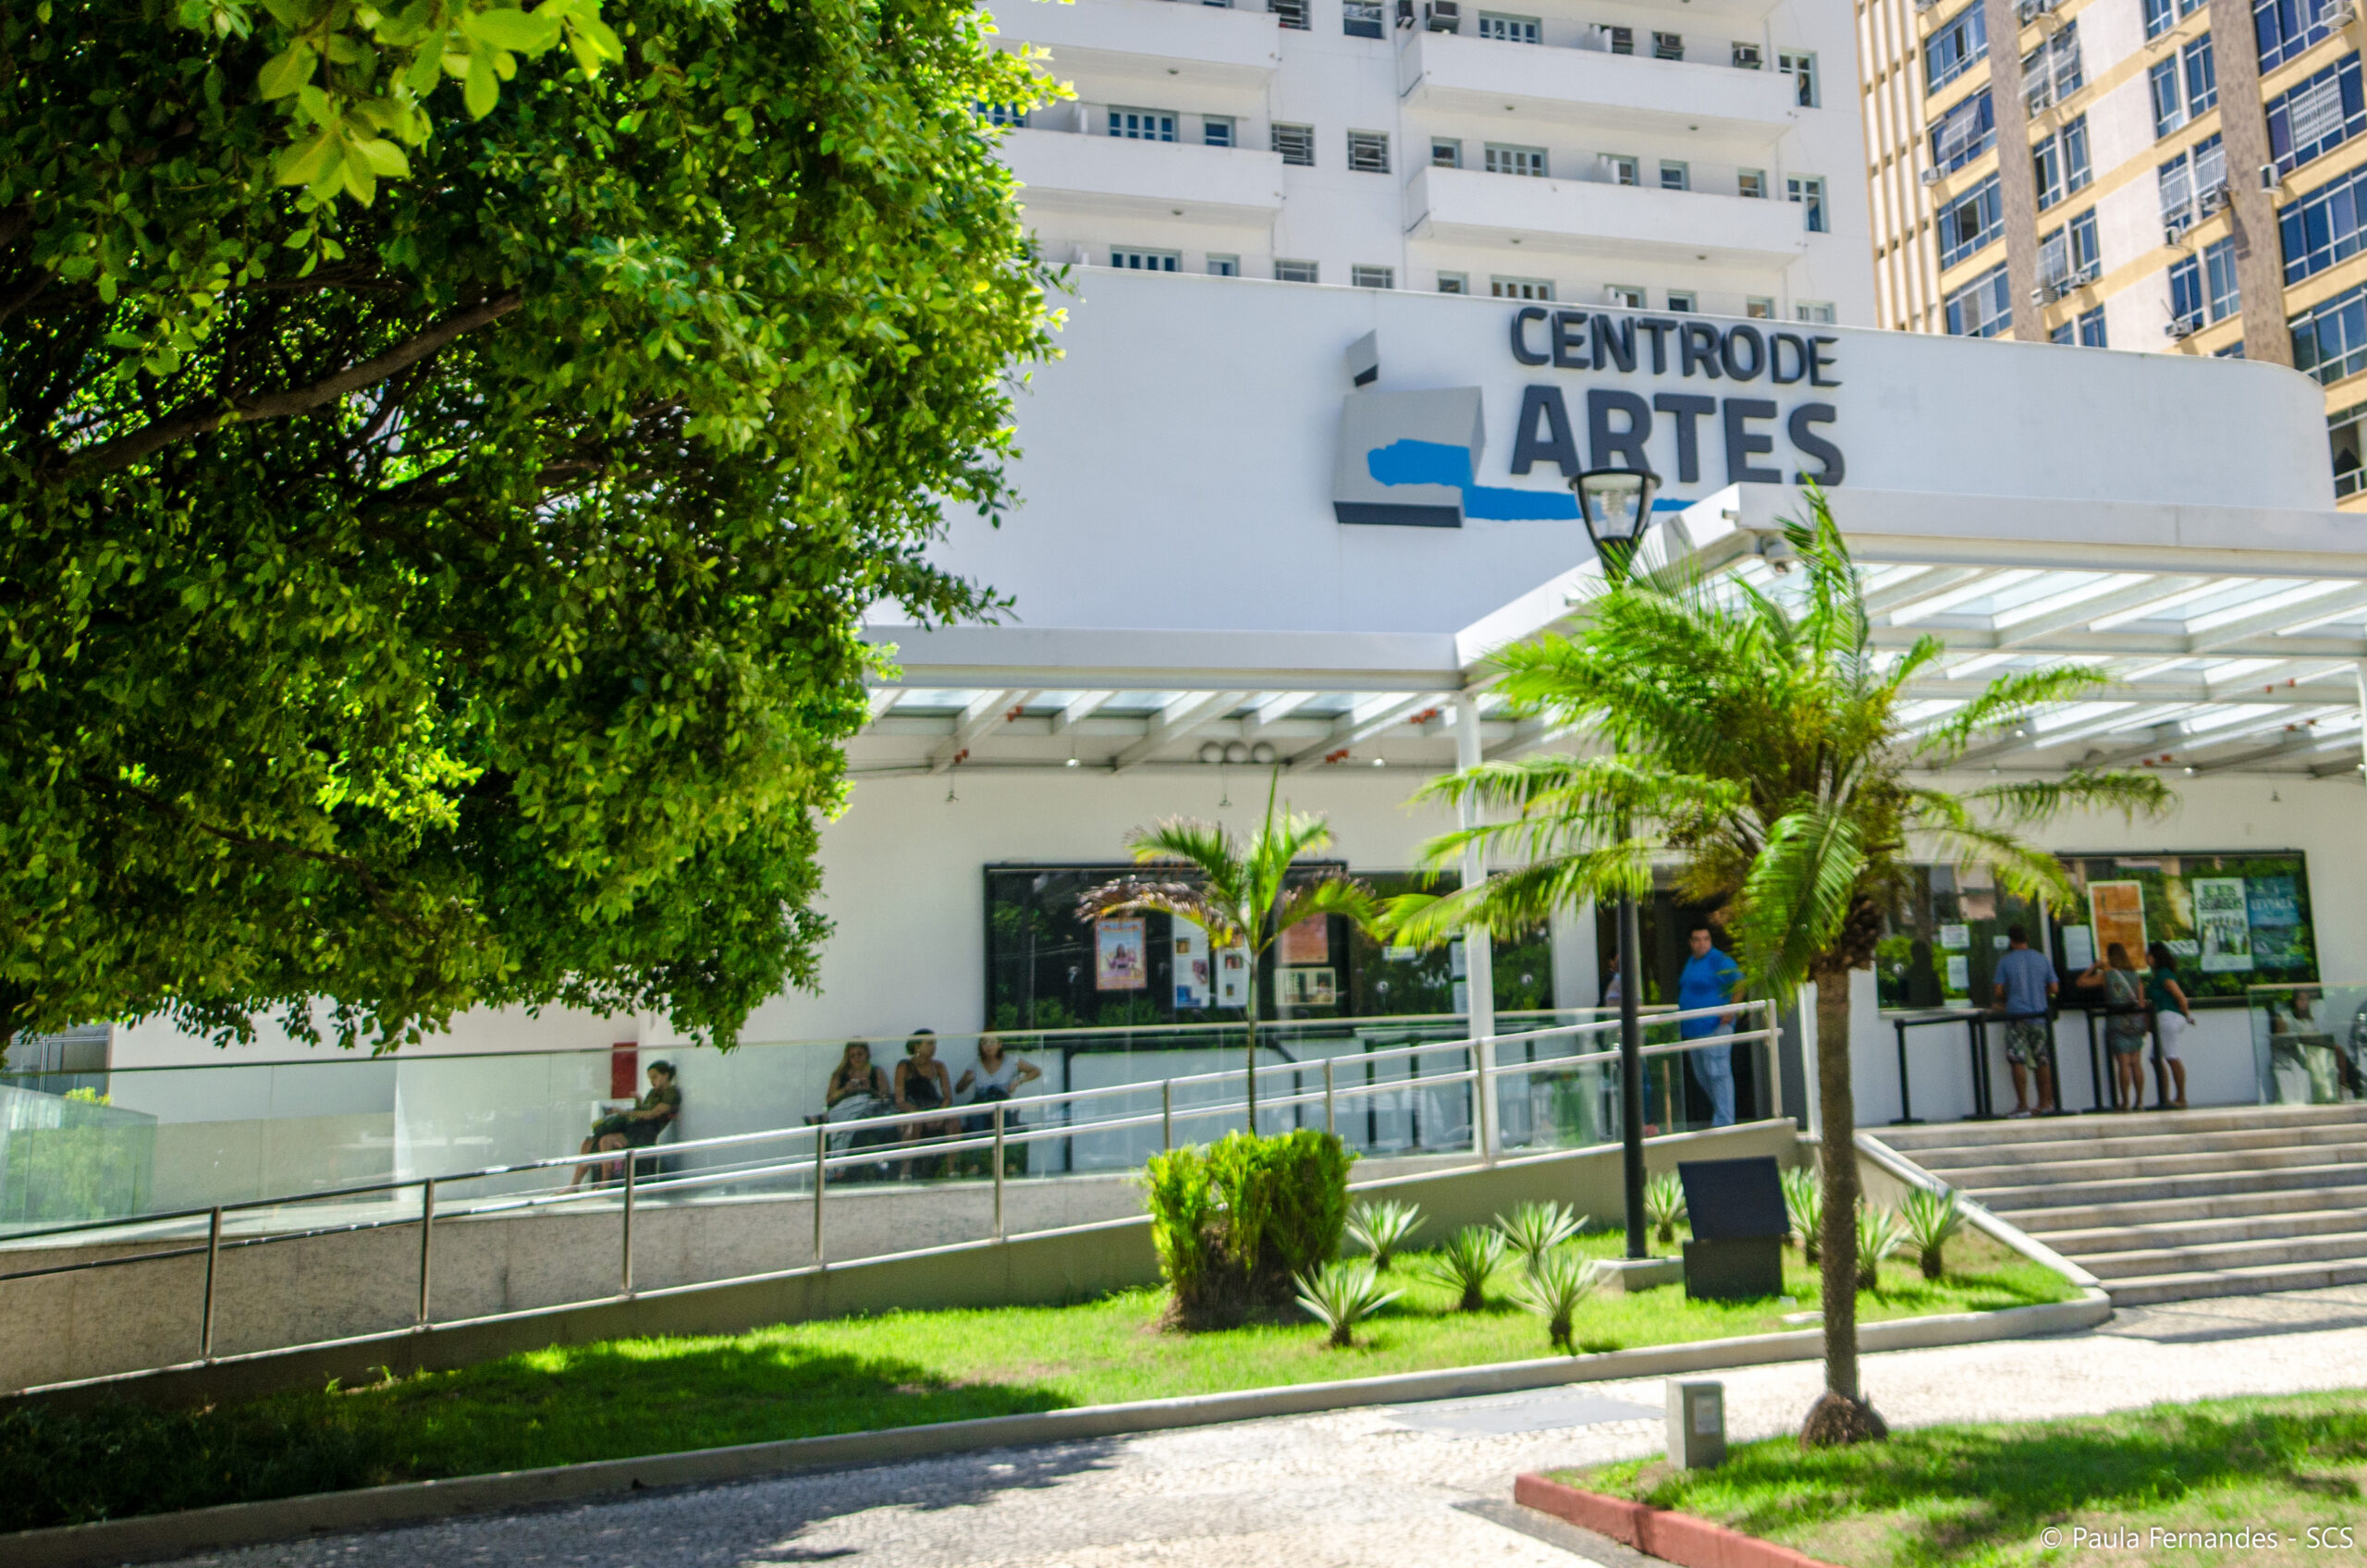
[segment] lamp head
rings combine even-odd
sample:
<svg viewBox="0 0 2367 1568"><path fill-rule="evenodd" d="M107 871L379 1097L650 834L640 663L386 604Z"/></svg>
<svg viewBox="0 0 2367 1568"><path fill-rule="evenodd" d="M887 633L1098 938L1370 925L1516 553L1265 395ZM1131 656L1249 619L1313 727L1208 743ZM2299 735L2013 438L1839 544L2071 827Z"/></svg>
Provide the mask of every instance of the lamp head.
<svg viewBox="0 0 2367 1568"><path fill-rule="evenodd" d="M1650 523L1652 502L1660 482L1650 471L1607 468L1587 471L1569 482L1577 496L1586 526L1608 574L1623 576Z"/></svg>

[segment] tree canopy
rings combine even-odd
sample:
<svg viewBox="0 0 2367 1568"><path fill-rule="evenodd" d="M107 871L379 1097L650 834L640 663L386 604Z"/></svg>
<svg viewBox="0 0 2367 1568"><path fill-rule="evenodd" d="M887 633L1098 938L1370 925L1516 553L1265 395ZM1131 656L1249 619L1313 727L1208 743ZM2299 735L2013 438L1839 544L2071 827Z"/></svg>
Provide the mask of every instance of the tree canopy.
<svg viewBox="0 0 2367 1568"><path fill-rule="evenodd" d="M814 974L817 823L840 799L840 743L864 718L862 611L890 597L926 619L980 614L990 593L932 570L921 553L951 505L1000 513L1014 367L1048 349L1043 285L976 104L1030 102L1042 89L961 0L771 0L610 7L614 58L554 48L511 55L497 98L422 133L398 178L316 190L282 178L311 108L263 79L322 13L277 4L242 32L203 6L55 0L0 11L0 1039L15 1028L162 1011L224 1036L270 1010L308 1032L313 996L334 998L338 1036L394 1043L474 1003L655 1011L726 1044L756 1001Z"/></svg>

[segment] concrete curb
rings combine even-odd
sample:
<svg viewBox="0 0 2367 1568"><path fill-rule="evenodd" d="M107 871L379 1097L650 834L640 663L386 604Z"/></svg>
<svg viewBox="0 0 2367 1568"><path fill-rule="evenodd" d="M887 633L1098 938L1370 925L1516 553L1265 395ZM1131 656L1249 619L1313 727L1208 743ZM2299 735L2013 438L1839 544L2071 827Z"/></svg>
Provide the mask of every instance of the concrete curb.
<svg viewBox="0 0 2367 1568"><path fill-rule="evenodd" d="M1479 1396L1555 1386L1813 1359L1822 1353L1820 1330L1809 1330L1411 1374L1097 1406L752 1444L327 1493L0 1535L0 1558L15 1568L65 1568L141 1562L337 1532L608 1496L650 1488L705 1484L995 1449L1104 1439L1289 1415ZM1875 1324L1859 1329L1860 1349L1869 1353L2050 1335L2092 1327L2112 1316L2109 1300L2091 1291L2076 1301Z"/></svg>
<svg viewBox="0 0 2367 1568"><path fill-rule="evenodd" d="M1515 1477L1515 1501L1686 1568L1834 1568L1831 1563L1691 1515L1572 1488L1534 1473Z"/></svg>

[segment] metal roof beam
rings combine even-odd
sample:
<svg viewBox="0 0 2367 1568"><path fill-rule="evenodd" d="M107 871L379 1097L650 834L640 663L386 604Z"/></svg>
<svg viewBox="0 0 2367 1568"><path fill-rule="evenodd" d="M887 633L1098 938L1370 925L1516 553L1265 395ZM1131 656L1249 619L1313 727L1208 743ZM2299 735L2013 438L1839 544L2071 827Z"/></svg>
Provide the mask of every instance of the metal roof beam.
<svg viewBox="0 0 2367 1568"><path fill-rule="evenodd" d="M2188 635L2189 649L2197 655L2219 651L2262 638L2273 638L2285 629L2302 630L2367 609L2367 591L2355 586L2344 587L2238 619Z"/></svg>
<svg viewBox="0 0 2367 1568"><path fill-rule="evenodd" d="M1917 573L1903 582L1872 591L1866 595L1866 606L1869 615L1878 617L1888 613L1894 606L1935 595L1940 591L1987 574L1995 569L1988 567L1938 567Z"/></svg>
<svg viewBox="0 0 2367 1568"><path fill-rule="evenodd" d="M1049 722L1050 733L1060 733L1081 723L1119 694L1115 690L1098 689L1081 692L1052 716Z"/></svg>
<svg viewBox="0 0 2367 1568"><path fill-rule="evenodd" d="M2125 611L2140 611L2151 605L2176 597L2202 584L2209 580L2191 576L2155 575L2120 589L2082 597L2071 602L2050 601L2053 606L1996 628L1996 648L2014 649L2067 629L2091 626L2094 621Z"/></svg>
<svg viewBox="0 0 2367 1568"><path fill-rule="evenodd" d="M1325 739L1290 757L1287 770L1299 773L1322 765L1327 758L1397 726L1415 714L1446 700L1439 693L1422 692L1390 702L1360 717L1353 711L1340 717Z"/></svg>
<svg viewBox="0 0 2367 1568"><path fill-rule="evenodd" d="M2255 747L2228 756L2189 765L2197 776L2238 770L2265 762L2313 753L2325 749L2331 740L2312 729L2297 727L2275 742L2264 747ZM2357 737L2353 735L2340 738L2347 743L2356 746Z"/></svg>
<svg viewBox="0 0 2367 1568"><path fill-rule="evenodd" d="M1163 749L1182 742L1228 715L1248 693L1235 691L1189 693L1171 703L1147 722L1143 738L1122 750L1111 761L1111 772L1126 771Z"/></svg>
<svg viewBox="0 0 2367 1568"><path fill-rule="evenodd" d="M974 741L997 725L1004 721L1014 706L1023 706L1036 692L997 688L981 691L965 707L950 733L933 750L929 759L929 770L934 773L944 772L961 761Z"/></svg>

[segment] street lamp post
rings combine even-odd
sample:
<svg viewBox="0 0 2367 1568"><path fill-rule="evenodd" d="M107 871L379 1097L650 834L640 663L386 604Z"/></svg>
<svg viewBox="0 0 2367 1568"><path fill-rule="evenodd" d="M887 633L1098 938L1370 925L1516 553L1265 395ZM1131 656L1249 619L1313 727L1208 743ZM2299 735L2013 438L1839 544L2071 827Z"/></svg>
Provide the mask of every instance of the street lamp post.
<svg viewBox="0 0 2367 1568"><path fill-rule="evenodd" d="M1626 1257L1638 1260L1648 1256L1645 1207L1644 1116L1639 1009L1639 914L1632 892L1620 894L1617 919L1624 1182ZM1581 473L1569 483L1577 496L1583 518L1607 577L1615 582L1625 576L1649 523L1659 478L1648 471L1597 469Z"/></svg>

